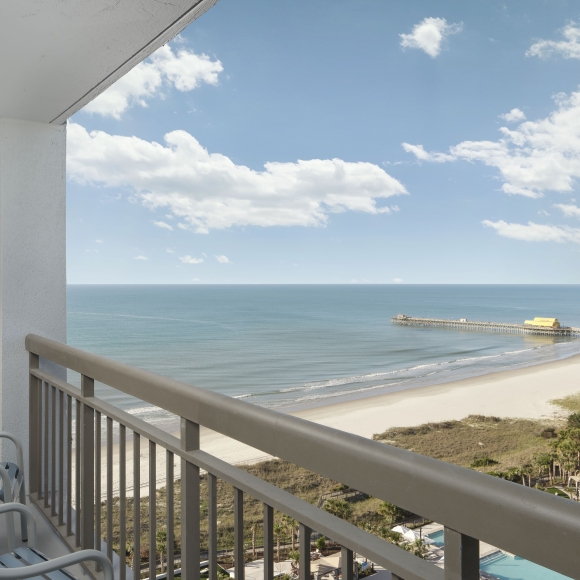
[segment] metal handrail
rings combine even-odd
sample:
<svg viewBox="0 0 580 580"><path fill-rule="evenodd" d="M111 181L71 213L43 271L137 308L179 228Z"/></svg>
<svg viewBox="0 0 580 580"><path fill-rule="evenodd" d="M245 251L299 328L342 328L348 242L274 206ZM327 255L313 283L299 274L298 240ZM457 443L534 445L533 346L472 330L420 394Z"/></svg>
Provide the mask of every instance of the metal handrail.
<svg viewBox="0 0 580 580"><path fill-rule="evenodd" d="M28 351L199 424L256 448L445 525L448 530L481 540L571 577L577 576L577 565L580 560L580 505L530 488L307 421L148 372L35 335L28 335L25 342ZM195 452L198 462L203 452Z"/></svg>
<svg viewBox="0 0 580 580"><path fill-rule="evenodd" d="M80 402L98 411L134 432L185 460L216 476L258 500L263 502L341 544L348 546L387 569L404 573L405 580L443 580L443 571L356 526L355 526L241 469L200 450L186 451L182 449L180 439L96 397L83 397L76 387L44 371L34 370L30 374L74 397Z"/></svg>

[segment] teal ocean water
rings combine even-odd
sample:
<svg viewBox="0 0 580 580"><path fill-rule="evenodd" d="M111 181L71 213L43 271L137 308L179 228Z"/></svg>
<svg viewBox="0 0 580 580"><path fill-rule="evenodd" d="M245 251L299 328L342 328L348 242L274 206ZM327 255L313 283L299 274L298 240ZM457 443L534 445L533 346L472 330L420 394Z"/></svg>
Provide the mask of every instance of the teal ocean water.
<svg viewBox="0 0 580 580"><path fill-rule="evenodd" d="M521 323L535 316L557 316L563 325L580 326L580 286L418 286L412 285L284 286L166 286L162 285L92 286L77 285L68 287L68 343L74 346L189 383L270 408L287 410L391 392L560 359L580 352L580 340L431 328L410 328L391 325L390 317L402 312L408 315ZM169 420L163 412L101 385L99 395L156 423Z"/></svg>

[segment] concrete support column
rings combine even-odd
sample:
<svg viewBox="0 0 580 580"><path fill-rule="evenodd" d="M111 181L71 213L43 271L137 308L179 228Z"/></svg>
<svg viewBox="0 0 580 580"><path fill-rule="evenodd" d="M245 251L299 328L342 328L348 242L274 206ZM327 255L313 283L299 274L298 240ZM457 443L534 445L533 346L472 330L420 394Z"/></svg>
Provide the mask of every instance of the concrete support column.
<svg viewBox="0 0 580 580"><path fill-rule="evenodd" d="M66 205L65 201L66 153L66 126L0 118L0 400L0 430L12 432L22 440L25 453L25 467L28 468L28 356L24 346L25 336L30 332L66 343ZM40 366L65 379L64 371L41 361ZM4 444L2 458L15 459L9 445Z"/></svg>

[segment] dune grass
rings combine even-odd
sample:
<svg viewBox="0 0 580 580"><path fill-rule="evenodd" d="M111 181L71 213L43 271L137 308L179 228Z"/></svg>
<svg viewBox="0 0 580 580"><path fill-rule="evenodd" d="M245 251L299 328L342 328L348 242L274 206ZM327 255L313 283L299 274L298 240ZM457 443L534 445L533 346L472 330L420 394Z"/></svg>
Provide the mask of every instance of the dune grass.
<svg viewBox="0 0 580 580"><path fill-rule="evenodd" d="M580 393L570 395L561 399L554 399L549 402L553 404L559 406L564 409L572 412L576 413L580 412Z"/></svg>
<svg viewBox="0 0 580 580"><path fill-rule="evenodd" d="M449 421L437 423L429 423L415 427L407 428L403 427L390 429L373 437L376 440L431 457L466 467L483 463L485 459L493 460L490 465L482 465L477 469L484 472L513 468L531 462L534 456L549 451L549 441L540 435L547 427L554 426L554 422L523 419L505 419L472 415L460 421Z"/></svg>

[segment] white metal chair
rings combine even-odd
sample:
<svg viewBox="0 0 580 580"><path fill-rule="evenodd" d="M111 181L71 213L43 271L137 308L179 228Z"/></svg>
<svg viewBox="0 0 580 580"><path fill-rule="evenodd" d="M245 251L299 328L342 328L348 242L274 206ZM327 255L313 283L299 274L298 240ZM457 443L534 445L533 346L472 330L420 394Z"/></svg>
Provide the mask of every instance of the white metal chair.
<svg viewBox="0 0 580 580"><path fill-rule="evenodd" d="M37 542L36 523L33 513L27 506L12 502L0 506L0 515L5 514L11 516L14 511L20 513L21 517L26 519L29 533L28 547L17 547L13 530L7 529L9 553L0 556L0 580L18 580L31 578L35 580L76 580L76 578L64 569L73 565L89 561L96 562L102 569L104 580L114 580L112 565L106 555L96 550L85 550L50 559L37 549Z"/></svg>
<svg viewBox="0 0 580 580"><path fill-rule="evenodd" d="M6 503L15 501L17 497L21 504L25 505L26 501L24 467L23 450L21 442L13 434L6 432L0 432L0 439L7 439L13 442L16 449L16 455L17 463L4 461L0 462L0 480L2 484L0 488L0 502ZM26 518L21 516L21 531L23 541L27 541L28 536L27 531ZM13 525L12 516L7 516L9 526Z"/></svg>

